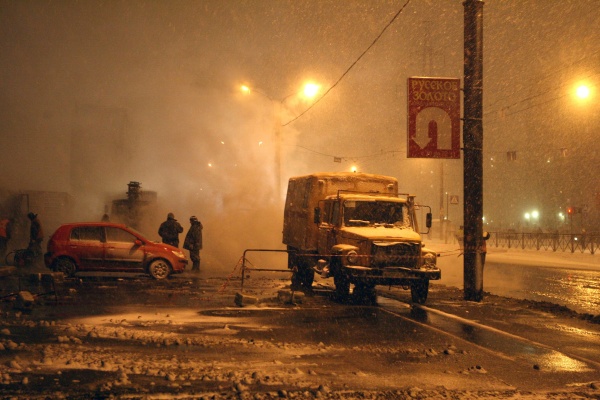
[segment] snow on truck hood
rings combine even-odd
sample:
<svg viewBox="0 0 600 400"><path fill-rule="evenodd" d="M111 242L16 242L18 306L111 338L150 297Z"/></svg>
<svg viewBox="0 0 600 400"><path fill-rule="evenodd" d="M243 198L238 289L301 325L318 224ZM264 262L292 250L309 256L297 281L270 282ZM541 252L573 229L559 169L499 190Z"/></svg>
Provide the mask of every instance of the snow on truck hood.
<svg viewBox="0 0 600 400"><path fill-rule="evenodd" d="M344 233L347 233L371 239L392 239L418 241L422 240L420 234L410 229L397 227L373 226L369 226L367 227L345 227L340 230Z"/></svg>

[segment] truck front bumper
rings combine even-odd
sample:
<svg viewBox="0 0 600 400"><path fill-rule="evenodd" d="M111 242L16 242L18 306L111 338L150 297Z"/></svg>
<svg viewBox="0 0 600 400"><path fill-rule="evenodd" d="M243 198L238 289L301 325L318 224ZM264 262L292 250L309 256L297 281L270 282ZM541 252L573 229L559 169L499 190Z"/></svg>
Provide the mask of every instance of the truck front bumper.
<svg viewBox="0 0 600 400"><path fill-rule="evenodd" d="M416 269L404 267L388 267L383 269L360 266L343 266L343 269L352 281L368 282L377 285L402 285L411 282L409 281L426 279L431 280L437 280L441 279L441 270L438 268L424 268Z"/></svg>

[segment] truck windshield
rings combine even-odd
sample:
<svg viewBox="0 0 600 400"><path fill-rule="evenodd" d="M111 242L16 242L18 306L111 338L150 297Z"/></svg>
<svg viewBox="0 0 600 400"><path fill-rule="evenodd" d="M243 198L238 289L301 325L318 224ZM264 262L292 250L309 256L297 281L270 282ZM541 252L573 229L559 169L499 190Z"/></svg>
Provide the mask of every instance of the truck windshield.
<svg viewBox="0 0 600 400"><path fill-rule="evenodd" d="M351 226L384 225L390 227L396 227L407 228L412 226L409 212L406 204L396 202L378 201L346 201L344 204L344 225Z"/></svg>

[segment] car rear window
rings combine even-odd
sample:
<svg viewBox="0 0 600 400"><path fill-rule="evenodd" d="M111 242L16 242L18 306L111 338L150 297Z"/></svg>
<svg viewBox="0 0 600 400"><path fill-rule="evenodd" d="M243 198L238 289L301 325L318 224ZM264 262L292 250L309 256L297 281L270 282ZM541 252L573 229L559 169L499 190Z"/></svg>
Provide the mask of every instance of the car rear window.
<svg viewBox="0 0 600 400"><path fill-rule="evenodd" d="M107 242L119 242L134 243L137 239L137 237L130 233L122 229L114 227L106 227Z"/></svg>
<svg viewBox="0 0 600 400"><path fill-rule="evenodd" d="M80 227L75 227L71 232L70 239L74 241L96 241L101 242L103 238L103 227L85 226Z"/></svg>

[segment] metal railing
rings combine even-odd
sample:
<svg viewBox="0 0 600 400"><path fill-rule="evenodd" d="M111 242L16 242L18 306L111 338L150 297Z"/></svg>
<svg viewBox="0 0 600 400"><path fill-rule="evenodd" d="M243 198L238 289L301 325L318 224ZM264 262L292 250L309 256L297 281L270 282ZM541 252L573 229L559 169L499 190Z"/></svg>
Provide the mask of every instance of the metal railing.
<svg viewBox="0 0 600 400"><path fill-rule="evenodd" d="M247 257L247 253L253 252L276 253L289 253L289 250L267 249L246 249L243 254L242 258L241 275L241 287L240 289L243 293L245 276L247 271L270 272L288 273L292 273L293 271L289 269L258 268L252 266L248 266L249 261Z"/></svg>
<svg viewBox="0 0 600 400"><path fill-rule="evenodd" d="M501 248L548 250L575 253L575 252L595 254L600 244L600 233L596 232L592 233L568 234L554 233L538 233L496 232L490 232L490 237L487 242L487 246Z"/></svg>

